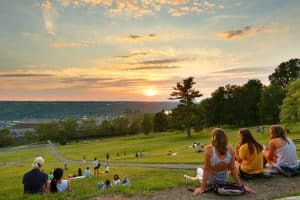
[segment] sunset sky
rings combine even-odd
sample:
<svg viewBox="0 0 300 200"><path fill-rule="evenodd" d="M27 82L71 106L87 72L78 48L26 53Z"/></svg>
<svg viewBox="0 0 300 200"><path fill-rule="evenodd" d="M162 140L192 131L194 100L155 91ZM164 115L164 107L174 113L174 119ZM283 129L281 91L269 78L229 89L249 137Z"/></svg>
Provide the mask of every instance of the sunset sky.
<svg viewBox="0 0 300 200"><path fill-rule="evenodd" d="M167 101L175 83L189 76L194 76L197 83L196 88L207 97L219 86L230 84L242 84L252 78L257 78L268 85L268 75L282 62L300 56L300 0L135 0L1 0L0 5L0 100L114 100Z"/></svg>

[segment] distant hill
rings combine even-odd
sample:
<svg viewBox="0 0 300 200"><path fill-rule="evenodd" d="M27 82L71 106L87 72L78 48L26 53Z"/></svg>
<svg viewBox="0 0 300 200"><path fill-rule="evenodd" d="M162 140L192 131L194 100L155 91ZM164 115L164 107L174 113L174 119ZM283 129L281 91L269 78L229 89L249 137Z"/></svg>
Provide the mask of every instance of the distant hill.
<svg viewBox="0 0 300 200"><path fill-rule="evenodd" d="M38 102L26 101L22 102L6 101L0 101L0 120L20 120L26 118L53 118L58 119L66 117L78 118L85 115L90 116L111 116L123 114L129 110L134 110L140 113L154 113L163 110L169 110L173 108L178 104L175 102L143 102L121 101L111 102L113 101L83 102Z"/></svg>

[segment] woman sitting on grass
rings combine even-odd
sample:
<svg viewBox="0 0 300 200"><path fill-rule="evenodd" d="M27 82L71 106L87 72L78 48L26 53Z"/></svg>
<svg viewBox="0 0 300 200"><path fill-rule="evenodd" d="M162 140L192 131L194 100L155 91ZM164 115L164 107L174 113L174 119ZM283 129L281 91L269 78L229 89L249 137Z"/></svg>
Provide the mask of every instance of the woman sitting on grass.
<svg viewBox="0 0 300 200"><path fill-rule="evenodd" d="M257 142L253 136L252 135L249 129L241 129L238 134L239 142L237 146L236 159L238 163L240 175L243 178L247 178L254 177L262 173L263 173L263 146Z"/></svg>
<svg viewBox="0 0 300 200"><path fill-rule="evenodd" d="M264 155L266 159L273 168L272 170L279 170L276 172L282 172L282 171L278 169L282 169L280 168L296 169L298 166L296 148L292 140L286 137L284 130L281 126L277 125L273 125L270 129L270 133L269 150L265 151Z"/></svg>
<svg viewBox="0 0 300 200"><path fill-rule="evenodd" d="M118 175L119 174L115 174L113 178L113 185L120 185L121 183L121 181Z"/></svg>
<svg viewBox="0 0 300 200"><path fill-rule="evenodd" d="M56 168L53 173L53 178L48 186L49 187L51 187L47 189L52 193L60 192L71 191L71 186L69 180L62 180L63 174L63 169L61 168Z"/></svg>
<svg viewBox="0 0 300 200"><path fill-rule="evenodd" d="M211 145L206 146L204 154L205 156L204 167L204 171L201 186L194 191L194 194L200 194L206 191L206 185L211 185L223 183L227 183L228 174L228 170L230 170L233 177L237 184L237 185L242 186L242 184L239 178L235 163L235 155L232 147L228 143L228 139L226 135L223 130L224 129L216 128L212 132ZM244 188L249 192L254 192L249 188Z"/></svg>

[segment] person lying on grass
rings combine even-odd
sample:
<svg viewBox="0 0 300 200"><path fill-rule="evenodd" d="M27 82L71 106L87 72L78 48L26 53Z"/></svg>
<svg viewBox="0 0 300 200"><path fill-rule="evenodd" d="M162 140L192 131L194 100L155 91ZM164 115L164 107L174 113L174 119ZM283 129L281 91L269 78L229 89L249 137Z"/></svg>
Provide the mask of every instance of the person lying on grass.
<svg viewBox="0 0 300 200"><path fill-rule="evenodd" d="M228 170L230 170L233 177L238 186L243 186L239 178L237 170L235 163L235 156L233 148L228 144L228 139L223 129L216 128L212 130L211 145L206 146L204 154L205 156L204 167L204 171L202 179L201 186L194 191L195 195L203 193L207 188L207 187L215 184L226 183L228 178ZM251 188L245 187L246 192L255 192Z"/></svg>
<svg viewBox="0 0 300 200"><path fill-rule="evenodd" d="M61 168L56 168L53 173L53 178L48 185L48 187L47 191L53 193L60 192L71 191L71 187L70 182L69 180L64 180L62 179L64 170Z"/></svg>
<svg viewBox="0 0 300 200"><path fill-rule="evenodd" d="M239 142L238 142L236 150L236 154L237 166L239 170L240 177L243 178L257 177L257 176L262 174L263 172L263 146L257 142L253 136L252 135L249 129L240 129L238 133Z"/></svg>

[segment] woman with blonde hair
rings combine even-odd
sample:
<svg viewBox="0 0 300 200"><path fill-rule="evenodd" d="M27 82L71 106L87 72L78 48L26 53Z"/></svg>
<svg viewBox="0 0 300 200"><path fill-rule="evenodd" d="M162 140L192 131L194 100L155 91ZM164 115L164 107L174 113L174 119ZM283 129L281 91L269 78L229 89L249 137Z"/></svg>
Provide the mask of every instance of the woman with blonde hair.
<svg viewBox="0 0 300 200"><path fill-rule="evenodd" d="M204 192L209 185L222 184L226 183L228 178L229 169L235 181L238 186L243 186L239 178L237 169L235 163L235 154L233 149L228 143L228 139L223 129L216 128L212 130L211 145L206 146L204 153L205 157L204 164L204 171L201 186L194 191L194 194L200 194ZM255 192L249 188L245 187L246 192Z"/></svg>

